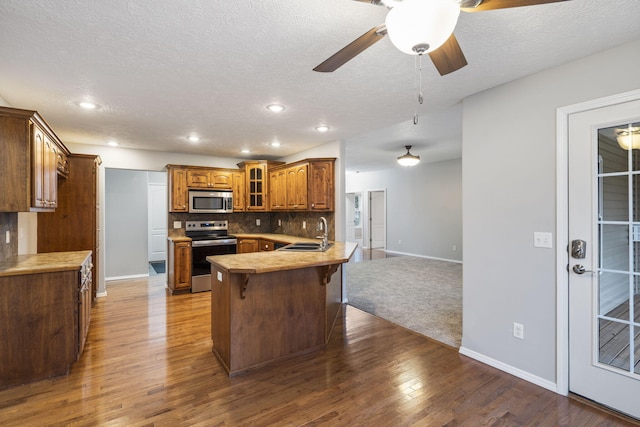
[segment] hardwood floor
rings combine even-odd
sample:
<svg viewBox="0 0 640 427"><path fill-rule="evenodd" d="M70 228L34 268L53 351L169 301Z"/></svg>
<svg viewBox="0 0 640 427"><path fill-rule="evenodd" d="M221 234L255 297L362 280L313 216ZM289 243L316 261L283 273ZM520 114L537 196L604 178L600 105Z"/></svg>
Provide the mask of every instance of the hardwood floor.
<svg viewBox="0 0 640 427"><path fill-rule="evenodd" d="M0 391L0 425L7 426L73 425L78 426L326 426L476 426L480 425L509 426L623 426L631 423L572 399L563 397L463 356L454 350L351 307L347 307L326 349L232 378L228 377L211 352L209 316L210 293L167 296L164 286L165 275L150 278L108 283L108 297L99 299L95 308L87 343L81 360L72 366L70 375Z"/></svg>
<svg viewBox="0 0 640 427"><path fill-rule="evenodd" d="M349 262L361 262L397 256L393 254L388 253L383 250L379 249L364 249L358 246Z"/></svg>

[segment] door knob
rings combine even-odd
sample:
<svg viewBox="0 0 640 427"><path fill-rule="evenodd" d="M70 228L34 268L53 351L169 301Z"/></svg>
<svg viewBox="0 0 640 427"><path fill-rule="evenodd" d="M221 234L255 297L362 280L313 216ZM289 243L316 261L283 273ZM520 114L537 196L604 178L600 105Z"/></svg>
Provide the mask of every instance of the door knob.
<svg viewBox="0 0 640 427"><path fill-rule="evenodd" d="M575 264L572 269L574 272L575 273L581 275L585 273L595 273L595 271L590 270L586 270L584 266L580 264Z"/></svg>

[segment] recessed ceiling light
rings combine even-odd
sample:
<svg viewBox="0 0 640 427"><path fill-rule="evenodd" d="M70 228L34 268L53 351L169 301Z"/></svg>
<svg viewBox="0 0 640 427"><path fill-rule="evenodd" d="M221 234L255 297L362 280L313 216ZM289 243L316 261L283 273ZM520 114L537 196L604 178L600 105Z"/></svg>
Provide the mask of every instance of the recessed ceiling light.
<svg viewBox="0 0 640 427"><path fill-rule="evenodd" d="M331 129L330 128L330 127L325 125L320 125L315 127L315 129L319 132L326 132Z"/></svg>
<svg viewBox="0 0 640 427"><path fill-rule="evenodd" d="M281 142L275 141L270 144L273 147L280 147L281 144L279 143Z"/></svg>
<svg viewBox="0 0 640 427"><path fill-rule="evenodd" d="M109 140L108 145L114 147L120 145L115 141L110 141Z"/></svg>
<svg viewBox="0 0 640 427"><path fill-rule="evenodd" d="M199 142L200 138L196 135L190 135L188 138L189 141L193 143Z"/></svg>
<svg viewBox="0 0 640 427"><path fill-rule="evenodd" d="M87 101L83 101L79 103L79 106L85 109L92 110L97 109L98 105L94 103Z"/></svg>
<svg viewBox="0 0 640 427"><path fill-rule="evenodd" d="M285 110L285 108L283 105L277 104L271 104L266 106L267 109L272 112L277 113L281 112Z"/></svg>
<svg viewBox="0 0 640 427"><path fill-rule="evenodd" d="M246 154L250 153L250 150L246 149L244 149L240 151L244 154Z"/></svg>

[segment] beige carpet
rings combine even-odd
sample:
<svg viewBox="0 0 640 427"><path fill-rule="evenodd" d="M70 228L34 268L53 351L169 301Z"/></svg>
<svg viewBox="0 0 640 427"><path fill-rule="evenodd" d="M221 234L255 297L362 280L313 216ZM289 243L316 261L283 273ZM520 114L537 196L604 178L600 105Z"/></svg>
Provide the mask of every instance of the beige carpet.
<svg viewBox="0 0 640 427"><path fill-rule="evenodd" d="M460 347L462 331L462 264L458 263L414 257L401 256L356 263L346 264L346 287L348 303L362 310L454 347Z"/></svg>

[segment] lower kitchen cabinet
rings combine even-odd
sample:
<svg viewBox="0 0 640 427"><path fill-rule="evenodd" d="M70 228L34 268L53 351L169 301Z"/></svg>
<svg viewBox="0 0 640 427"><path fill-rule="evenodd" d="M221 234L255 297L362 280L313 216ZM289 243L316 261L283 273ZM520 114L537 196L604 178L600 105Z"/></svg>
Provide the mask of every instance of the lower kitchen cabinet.
<svg viewBox="0 0 640 427"><path fill-rule="evenodd" d="M247 253L258 252L260 249L260 240L251 238L242 238L237 240L237 253Z"/></svg>
<svg viewBox="0 0 640 427"><path fill-rule="evenodd" d="M91 277L92 259L90 250L17 256L15 260L3 261L0 265L0 347L0 388L23 384L47 378L68 374L71 364L77 361L82 355L91 318Z"/></svg>
<svg viewBox="0 0 640 427"><path fill-rule="evenodd" d="M170 237L168 244L167 277L167 285L172 293L185 292L191 290L192 268L192 256L191 239L184 237Z"/></svg>

